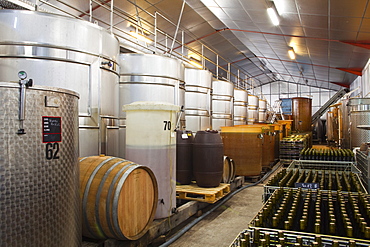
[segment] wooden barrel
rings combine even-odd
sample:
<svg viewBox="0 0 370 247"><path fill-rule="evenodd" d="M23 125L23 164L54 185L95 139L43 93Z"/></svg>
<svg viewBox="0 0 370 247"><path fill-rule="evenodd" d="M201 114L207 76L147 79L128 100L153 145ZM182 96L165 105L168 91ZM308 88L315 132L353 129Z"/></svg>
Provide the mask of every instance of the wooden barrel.
<svg viewBox="0 0 370 247"><path fill-rule="evenodd" d="M232 169L231 166L230 158L228 156L224 156L223 163L223 173L221 182L224 183L230 183L231 169Z"/></svg>
<svg viewBox="0 0 370 247"><path fill-rule="evenodd" d="M230 165L231 169L230 176L230 182L233 182L236 176L236 170L235 163L233 159L230 159Z"/></svg>
<svg viewBox="0 0 370 247"><path fill-rule="evenodd" d="M224 163L223 170L223 174L221 182L224 183L231 183L235 178L235 164L233 160L234 159L229 158L228 156L224 156L224 160L223 165Z"/></svg>
<svg viewBox="0 0 370 247"><path fill-rule="evenodd" d="M90 238L97 239L103 239L110 238L122 240L136 240L143 236L147 231L150 225L153 220L156 209L158 197L158 189L156 179L152 171L148 168L120 158L105 156L92 156L80 159L80 194L82 201L82 219L83 235Z"/></svg>
<svg viewBox="0 0 370 247"><path fill-rule="evenodd" d="M223 170L223 145L222 140L218 131L197 131L196 135L194 139L193 148L193 170L197 185L200 187L215 187L219 186L222 178Z"/></svg>

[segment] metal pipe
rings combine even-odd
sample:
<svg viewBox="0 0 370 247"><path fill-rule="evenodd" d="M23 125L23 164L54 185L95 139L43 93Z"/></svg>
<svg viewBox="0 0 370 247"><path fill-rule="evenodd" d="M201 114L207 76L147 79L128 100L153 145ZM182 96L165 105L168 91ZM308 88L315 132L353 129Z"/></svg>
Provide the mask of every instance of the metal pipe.
<svg viewBox="0 0 370 247"><path fill-rule="evenodd" d="M111 11L110 16L110 32L113 33L113 12L114 0L111 0L110 5L111 5L110 8L111 6L110 11Z"/></svg>
<svg viewBox="0 0 370 247"><path fill-rule="evenodd" d="M178 31L182 16L185 4L185 0L183 0L183 2L179 17L178 22L176 26L176 29L174 37L172 43L171 48L169 53L170 53L171 56L174 45L175 41Z"/></svg>
<svg viewBox="0 0 370 247"><path fill-rule="evenodd" d="M218 74L219 62L219 58L217 54L216 57L216 77L218 80Z"/></svg>
<svg viewBox="0 0 370 247"><path fill-rule="evenodd" d="M155 12L154 23L154 47L156 53L157 47L157 11Z"/></svg>
<svg viewBox="0 0 370 247"><path fill-rule="evenodd" d="M184 32L182 29L182 37L181 44L182 42L181 49L182 47L181 52L183 56L184 54Z"/></svg>
<svg viewBox="0 0 370 247"><path fill-rule="evenodd" d="M205 64L204 53L204 46L202 43L201 49L201 53L202 57L201 55L202 63L202 67L205 68Z"/></svg>
<svg viewBox="0 0 370 247"><path fill-rule="evenodd" d="M227 78L230 82L230 77L231 79L230 74L230 63L228 63L228 70L227 74Z"/></svg>
<svg viewBox="0 0 370 247"><path fill-rule="evenodd" d="M23 80L21 80L20 83L20 97L19 114L19 121L21 121L25 120L25 108L26 92L25 94L26 89L26 85L27 81ZM21 123L22 124L22 128L23 128L23 124Z"/></svg>
<svg viewBox="0 0 370 247"><path fill-rule="evenodd" d="M241 87L240 86L239 83L240 85L240 70L237 70L237 88Z"/></svg>
<svg viewBox="0 0 370 247"><path fill-rule="evenodd" d="M57 10L62 12L73 17L74 17L78 19L82 19L78 16L74 15L69 12L62 9L58 7L57 7L54 5L42 0L38 0L41 2L53 8L57 9Z"/></svg>
<svg viewBox="0 0 370 247"><path fill-rule="evenodd" d="M154 18L155 17L155 13L154 15L149 12L143 8L136 4L136 0L135 2L133 2L129 0L127 0L128 2L132 4L136 7L140 9L140 10L144 12L148 15Z"/></svg>
<svg viewBox="0 0 370 247"><path fill-rule="evenodd" d="M93 1L89 0L89 21L92 22L92 13L93 11L92 6L92 2ZM80 17L82 17L81 14Z"/></svg>

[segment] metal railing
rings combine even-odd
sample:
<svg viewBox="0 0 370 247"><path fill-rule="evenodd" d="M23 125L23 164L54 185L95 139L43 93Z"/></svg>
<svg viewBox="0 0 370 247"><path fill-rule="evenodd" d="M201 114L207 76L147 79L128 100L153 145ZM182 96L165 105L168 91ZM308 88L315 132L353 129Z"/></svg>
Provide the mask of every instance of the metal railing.
<svg viewBox="0 0 370 247"><path fill-rule="evenodd" d="M227 79L232 82L237 88L254 90L255 86L253 82L252 75L247 72L243 71L203 43L180 28L180 20L176 24L157 11L154 14L150 13L136 3L137 1L125 0L137 9L135 17L115 5L113 0L90 0L85 4L86 8L84 10L74 4L61 0L48 1L44 0L34 0L34 3L26 0L7 0L10 2L25 5L27 9L31 10L47 12L55 11L78 19L82 19L99 25L108 30L119 38L120 42L123 47L129 47L134 50L149 53L165 54L180 59L186 63L190 63L190 59L186 54L192 53L199 57L201 66L210 70L217 79ZM128 31L118 27L117 25L123 22L128 22L128 24L135 28L136 32L143 34L148 34L148 37L153 43L142 42L132 37ZM158 27L158 19L161 18L175 27L177 31L174 36L169 35L168 33ZM192 42L197 42L200 46L200 51L192 48L184 43L185 36L193 38ZM109 13L109 20L101 18L93 14L96 9L103 9ZM146 15L144 19L139 14L139 10ZM175 37L177 33L181 34L180 40ZM222 71L226 74L225 78L218 72ZM209 69L212 66L216 67L214 72ZM160 37L164 38L160 43L159 39ZM209 57L215 57L215 61ZM253 61L250 62L254 64L258 67ZM211 55L206 56L206 53Z"/></svg>

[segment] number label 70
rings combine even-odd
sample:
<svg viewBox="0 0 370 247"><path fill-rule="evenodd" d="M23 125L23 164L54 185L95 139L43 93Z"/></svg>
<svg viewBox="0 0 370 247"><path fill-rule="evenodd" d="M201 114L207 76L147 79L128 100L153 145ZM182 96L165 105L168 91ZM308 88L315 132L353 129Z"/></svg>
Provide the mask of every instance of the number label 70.
<svg viewBox="0 0 370 247"><path fill-rule="evenodd" d="M164 123L164 130L171 130L171 121L163 121Z"/></svg>

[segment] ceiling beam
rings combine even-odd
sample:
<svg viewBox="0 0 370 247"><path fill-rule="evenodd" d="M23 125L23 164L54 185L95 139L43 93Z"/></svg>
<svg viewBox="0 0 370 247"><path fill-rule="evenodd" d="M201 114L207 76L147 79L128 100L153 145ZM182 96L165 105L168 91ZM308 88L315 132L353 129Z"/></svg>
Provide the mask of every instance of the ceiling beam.
<svg viewBox="0 0 370 247"><path fill-rule="evenodd" d="M350 73L351 73L358 76L362 76L362 68L336 68L336 69Z"/></svg>
<svg viewBox="0 0 370 247"><path fill-rule="evenodd" d="M348 44L359 47L367 49L370 49L370 42L368 41L355 42L347 41L340 41L343 43Z"/></svg>

